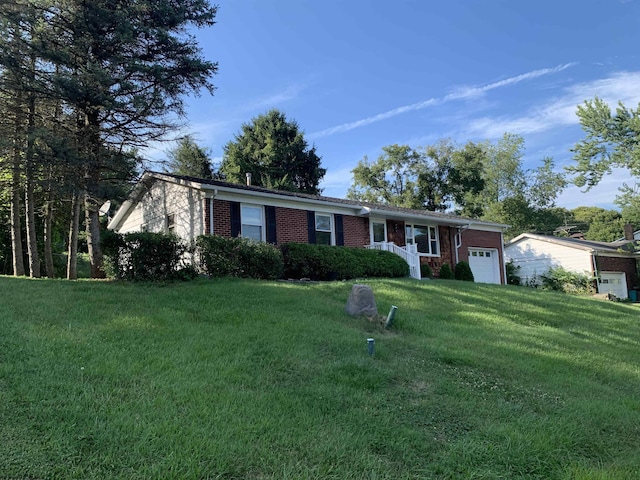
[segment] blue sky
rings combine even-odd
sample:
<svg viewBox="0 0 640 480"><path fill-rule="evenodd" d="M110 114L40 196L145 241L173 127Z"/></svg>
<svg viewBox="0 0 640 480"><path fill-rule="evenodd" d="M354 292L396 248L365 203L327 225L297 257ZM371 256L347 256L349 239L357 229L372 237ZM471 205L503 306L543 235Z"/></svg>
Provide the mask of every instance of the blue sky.
<svg viewBox="0 0 640 480"><path fill-rule="evenodd" d="M559 167L572 164L570 148L583 136L575 115L576 105L597 95L614 104L619 100L634 109L640 101L640 0L540 0L532 2L485 0L412 1L346 0L220 0L216 26L195 32L206 57L219 63L215 94L187 99L188 131L219 160L223 154L223 146L252 118L276 107L299 124L310 144L314 144L328 172L321 186L325 195L342 197L351 183L351 170L364 155L375 160L384 145L407 144L417 148L447 137L457 142L496 140L505 132L521 134L526 142L525 167L535 168L543 157L552 156ZM617 171L588 194L571 187L558 199L561 206L596 205L610 208L618 186L629 180L627 172ZM151 158L163 158L162 152L149 150Z"/></svg>

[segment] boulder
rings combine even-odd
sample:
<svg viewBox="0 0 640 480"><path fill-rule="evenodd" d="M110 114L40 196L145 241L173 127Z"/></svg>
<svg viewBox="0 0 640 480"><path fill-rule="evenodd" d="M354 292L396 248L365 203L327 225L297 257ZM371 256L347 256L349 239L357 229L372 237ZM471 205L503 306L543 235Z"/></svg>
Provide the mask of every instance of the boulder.
<svg viewBox="0 0 640 480"><path fill-rule="evenodd" d="M353 286L345 307L345 311L352 316L364 315L370 317L378 315L377 308L372 288L366 285L356 284Z"/></svg>

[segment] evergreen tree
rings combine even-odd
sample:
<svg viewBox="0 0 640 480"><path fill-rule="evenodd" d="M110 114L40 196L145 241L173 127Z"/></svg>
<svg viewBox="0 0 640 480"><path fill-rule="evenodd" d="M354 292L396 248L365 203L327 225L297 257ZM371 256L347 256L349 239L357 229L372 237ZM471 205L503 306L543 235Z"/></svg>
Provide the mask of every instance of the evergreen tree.
<svg viewBox="0 0 640 480"><path fill-rule="evenodd" d="M247 172L251 174L253 184L269 188L313 194L320 194L319 184L327 170L320 167L321 159L316 153L315 146L310 149L296 121L287 121L285 114L275 109L253 119L251 123L242 125L242 132L236 135L233 141L228 142L224 149L224 156L220 170L228 181L244 184Z"/></svg>
<svg viewBox="0 0 640 480"><path fill-rule="evenodd" d="M214 176L209 153L205 148L198 146L194 139L188 135L180 140L177 146L167 152L168 158L167 168L170 173L207 179L213 179Z"/></svg>

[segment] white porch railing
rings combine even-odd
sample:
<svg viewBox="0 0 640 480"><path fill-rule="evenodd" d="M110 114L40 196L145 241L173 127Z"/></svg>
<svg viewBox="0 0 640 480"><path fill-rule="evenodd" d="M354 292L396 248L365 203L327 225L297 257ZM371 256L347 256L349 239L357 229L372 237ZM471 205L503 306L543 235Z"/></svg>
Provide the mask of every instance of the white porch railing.
<svg viewBox="0 0 640 480"><path fill-rule="evenodd" d="M417 253L417 249L415 245L407 245L407 247L401 247L392 242L380 242L365 246L365 248L378 250L389 251L401 257L408 263L411 277L417 279L421 279L420 262L419 256Z"/></svg>

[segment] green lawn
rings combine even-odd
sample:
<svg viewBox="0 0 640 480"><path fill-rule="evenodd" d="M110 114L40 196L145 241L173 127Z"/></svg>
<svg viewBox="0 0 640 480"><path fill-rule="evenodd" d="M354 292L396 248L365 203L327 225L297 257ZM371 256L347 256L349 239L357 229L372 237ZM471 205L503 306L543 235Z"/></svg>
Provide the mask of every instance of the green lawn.
<svg viewBox="0 0 640 480"><path fill-rule="evenodd" d="M382 315L394 304L399 308L391 333L342 312L353 282L313 283L264 282L232 279L161 285L16 279L0 276L0 478L33 479L161 479L397 479L408 478L479 479L640 479L640 324L637 307L514 287L479 285L450 281L370 280ZM376 356L367 355L366 337L376 338Z"/></svg>

